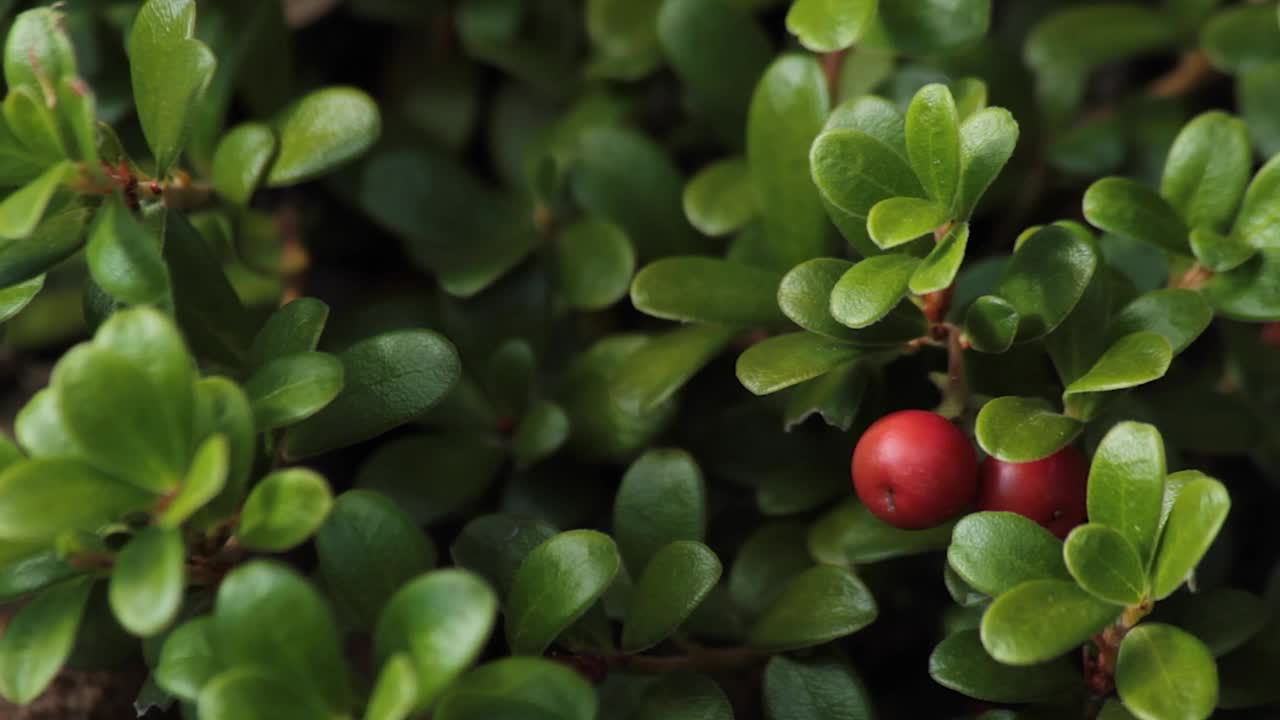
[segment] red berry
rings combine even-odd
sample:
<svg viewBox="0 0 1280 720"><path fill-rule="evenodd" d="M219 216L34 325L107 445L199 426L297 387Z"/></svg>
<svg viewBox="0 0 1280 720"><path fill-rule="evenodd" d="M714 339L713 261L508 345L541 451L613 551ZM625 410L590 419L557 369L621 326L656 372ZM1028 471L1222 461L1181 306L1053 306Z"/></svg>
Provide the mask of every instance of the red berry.
<svg viewBox="0 0 1280 720"><path fill-rule="evenodd" d="M1082 455L1071 445L1054 454L1039 460L1023 463L1008 463L989 456L982 464L977 505L980 510L1013 512L1024 516L1042 525L1059 538L1065 538L1073 528L1085 521L1087 516L1086 492L1087 488L1088 466Z"/></svg>
<svg viewBox="0 0 1280 720"><path fill-rule="evenodd" d="M861 437L853 453L852 464L853 483L860 499L876 517L894 526L905 529L920 529L935 526L963 511L971 502L976 492L978 468L975 453L964 433L949 421L934 413L917 410L906 410L890 414L874 422Z"/></svg>

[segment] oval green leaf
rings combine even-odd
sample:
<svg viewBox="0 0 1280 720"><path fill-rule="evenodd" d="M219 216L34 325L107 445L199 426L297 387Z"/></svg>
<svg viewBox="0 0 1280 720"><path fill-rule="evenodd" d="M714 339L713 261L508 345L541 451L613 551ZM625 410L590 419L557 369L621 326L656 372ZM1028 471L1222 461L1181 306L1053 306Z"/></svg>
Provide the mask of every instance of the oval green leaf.
<svg viewBox="0 0 1280 720"><path fill-rule="evenodd" d="M523 561L513 580L507 604L507 634L514 653L539 655L565 630L584 614L604 593L612 583L621 565L621 559L614 541L606 535L591 530L577 530L559 534L533 549Z"/></svg>
<svg viewBox="0 0 1280 720"><path fill-rule="evenodd" d="M1010 665L1034 665L1051 660L1076 649L1120 615L1124 608L1096 598L1071 581L1045 579L1025 582L997 597L983 616L980 629L982 644L995 661Z"/></svg>
<svg viewBox="0 0 1280 720"><path fill-rule="evenodd" d="M832 291L830 299L830 310L832 317L842 324L852 328L864 328L877 322L890 313L906 294L910 278L920 264L918 259L905 254L892 253L865 259L857 263L842 276Z"/></svg>
<svg viewBox="0 0 1280 720"><path fill-rule="evenodd" d="M1085 425L1081 421L1053 411L1048 403L1040 398L1008 396L993 399L984 404L976 420L975 433L978 443L986 453L1006 462L1029 462L1049 456L1071 443Z"/></svg>
<svg viewBox="0 0 1280 720"><path fill-rule="evenodd" d="M987 595L998 596L1024 583L1037 580L1067 580L1070 576L1063 560L1062 543L1042 526L1020 515L1008 512L977 512L964 517L956 524L947 553L948 564L970 585Z"/></svg>
<svg viewBox="0 0 1280 720"><path fill-rule="evenodd" d="M778 598L752 626L748 635L748 643L757 649L778 652L819 645L856 632L875 620L878 612L875 600L864 584L847 568L825 565L819 565L803 572L791 579Z"/></svg>
<svg viewBox="0 0 1280 720"><path fill-rule="evenodd" d="M270 473L251 491L242 508L236 530L236 535L245 547L261 551L276 552L284 551L303 542L316 532L325 520L333 504L328 483L321 475L304 468L291 468Z"/></svg>
<svg viewBox="0 0 1280 720"><path fill-rule="evenodd" d="M113 612L124 628L135 635L147 637L162 631L172 623L181 607L185 588L186 549L180 531L173 529L154 527L145 529L129 541L117 556L111 575L108 598Z"/></svg>
<svg viewBox="0 0 1280 720"><path fill-rule="evenodd" d="M621 646L624 652L639 652L658 644L676 630L706 598L718 581L722 572L721 562L711 549L699 542L678 540L662 548L648 562L634 587L624 620Z"/></svg>
<svg viewBox="0 0 1280 720"><path fill-rule="evenodd" d="M1213 542L1226 519L1231 503L1229 494L1221 482L1208 477L1202 477L1193 480L1181 488L1168 516L1152 570L1153 595L1157 600L1165 598L1178 588L1193 571Z"/></svg>
<svg viewBox="0 0 1280 720"><path fill-rule="evenodd" d="M1157 623L1148 623L1135 628L1126 635L1120 647L1115 670L1116 688L1127 709L1141 720L1204 720L1212 715L1218 699L1218 670L1212 656L1201 642L1189 634L1174 627Z"/></svg>
<svg viewBox="0 0 1280 720"><path fill-rule="evenodd" d="M296 184L329 172L363 154L377 139L381 130L381 120L377 106L367 94L355 87L329 87L310 93L285 110L275 124L279 139L279 151L271 165L266 181L269 186L276 187Z"/></svg>
<svg viewBox="0 0 1280 720"><path fill-rule="evenodd" d="M773 337L753 345L737 359L737 377L746 388L756 395L770 394L814 378L862 355L863 351L856 346L807 332L798 332Z"/></svg>
<svg viewBox="0 0 1280 720"><path fill-rule="evenodd" d="M1102 600L1121 605L1137 605L1145 598L1148 588L1144 563L1131 543L1118 531L1108 526L1097 523L1089 523L1074 528L1064 543L1063 554L1067 567L1080 586Z"/></svg>

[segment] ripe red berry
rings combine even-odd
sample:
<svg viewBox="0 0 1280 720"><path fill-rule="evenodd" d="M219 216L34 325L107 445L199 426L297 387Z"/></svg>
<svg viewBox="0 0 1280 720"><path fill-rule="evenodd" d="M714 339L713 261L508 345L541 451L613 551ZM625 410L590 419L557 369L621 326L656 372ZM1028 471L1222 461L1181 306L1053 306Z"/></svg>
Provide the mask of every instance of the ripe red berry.
<svg viewBox="0 0 1280 720"><path fill-rule="evenodd" d="M858 496L874 515L890 524L903 529L920 529L934 526L964 511L976 494L978 469L976 455L965 434L949 421L934 413L916 410L906 410L890 414L874 422L861 437L854 451L852 461L852 477Z"/></svg>
<svg viewBox="0 0 1280 720"><path fill-rule="evenodd" d="M981 510L1015 512L1042 525L1059 538L1065 538L1073 528L1085 521L1087 516L1086 492L1087 488L1088 466L1082 455L1071 445L1052 455L1036 461L1021 463L1008 463L989 456L982 464L977 507Z"/></svg>

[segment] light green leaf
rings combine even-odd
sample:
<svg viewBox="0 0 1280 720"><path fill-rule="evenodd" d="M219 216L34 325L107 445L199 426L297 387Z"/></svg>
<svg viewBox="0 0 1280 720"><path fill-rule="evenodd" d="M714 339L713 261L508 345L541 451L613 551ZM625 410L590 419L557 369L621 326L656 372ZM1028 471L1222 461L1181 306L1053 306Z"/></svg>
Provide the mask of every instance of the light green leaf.
<svg viewBox="0 0 1280 720"><path fill-rule="evenodd" d="M1272 158L1256 174L1246 190L1243 202L1231 230L1231 238L1255 248L1280 248L1280 182L1280 158Z"/></svg>
<svg viewBox="0 0 1280 720"><path fill-rule="evenodd" d="M84 610L93 584L93 577L83 576L67 580L42 592L12 616L0 641L0 691L8 699L22 706L36 699L52 681L71 653Z"/></svg>
<svg viewBox="0 0 1280 720"><path fill-rule="evenodd" d="M1231 501L1227 489L1218 481L1205 476L1191 481L1181 488L1169 514L1152 570L1153 596L1159 601L1174 592L1193 571L1213 542L1222 526L1230 509Z"/></svg>
<svg viewBox="0 0 1280 720"><path fill-rule="evenodd" d="M291 185L325 174L360 156L376 141L381 131L381 121L377 105L365 92L353 87L338 86L325 88L309 93L283 112L274 124L279 137L279 149L267 175L266 182L271 187Z"/></svg>
<svg viewBox="0 0 1280 720"><path fill-rule="evenodd" d="M244 123L227 132L219 142L212 161L211 181L215 190L234 205L247 205L253 193L261 183L276 150L276 137L269 127L260 123Z"/></svg>
<svg viewBox="0 0 1280 720"><path fill-rule="evenodd" d="M1089 472L1087 507L1090 521L1108 526L1120 532L1134 546L1145 566L1154 554L1161 512L1166 473L1164 445L1158 430L1150 425L1133 422L1121 422L1113 427L1104 437L1097 449Z"/></svg>
<svg viewBox="0 0 1280 720"><path fill-rule="evenodd" d="M950 91L945 85L935 83L924 87L916 93L907 112L906 121L907 149L912 168L929 196L943 206L951 208L954 204L961 174L961 155L958 111Z"/></svg>
<svg viewBox="0 0 1280 720"><path fill-rule="evenodd" d="M1144 563L1133 546L1119 531L1098 523L1090 523L1074 528L1064 542L1063 557L1073 578L1086 590L1102 600L1122 605L1137 605L1147 596L1147 581Z"/></svg>
<svg viewBox="0 0 1280 720"><path fill-rule="evenodd" d="M1122 613L1122 607L1097 599L1071 581L1047 579L1025 582L998 596L983 615L980 630L982 644L996 661L1009 665L1033 665L1049 661L1076 649Z"/></svg>
<svg viewBox="0 0 1280 720"><path fill-rule="evenodd" d="M690 223L702 233L712 236L722 236L741 229L756 215L757 206L751 174L744 158L735 156L714 163L703 168L685 185L682 197L684 212Z"/></svg>
<svg viewBox="0 0 1280 720"><path fill-rule="evenodd" d="M859 39L876 14L878 0L795 0L786 17L787 30L797 36L804 47L816 53L829 53L847 48Z"/></svg>
<svg viewBox="0 0 1280 720"><path fill-rule="evenodd" d="M1007 512L977 512L964 517L956 524L947 553L948 564L971 586L990 596L998 596L1026 582L1037 580L1068 579L1070 575L1063 561L1062 543L1043 527L1021 515Z"/></svg>
<svg viewBox="0 0 1280 720"><path fill-rule="evenodd" d="M169 294L169 276L157 242L132 215L118 195L113 194L100 209L90 234L87 249L87 262L94 281L113 297L130 304L163 304Z"/></svg>
<svg viewBox="0 0 1280 720"><path fill-rule="evenodd" d="M176 528L217 496L227 484L230 459L230 448L226 435L215 434L208 437L197 450L177 493L157 515L156 522L161 527Z"/></svg>
<svg viewBox="0 0 1280 720"><path fill-rule="evenodd" d="M1158 623L1146 623L1126 634L1119 650L1115 673L1116 687L1125 706L1141 720L1204 720L1212 715L1218 699L1218 672L1212 656L1200 641L1182 630Z"/></svg>
<svg viewBox="0 0 1280 720"><path fill-rule="evenodd" d="M965 221L952 226L927 257L920 263L911 276L909 283L909 289L913 294L922 295L944 289L951 286L965 257L965 252L969 236L969 225Z"/></svg>
<svg viewBox="0 0 1280 720"><path fill-rule="evenodd" d="M30 237L35 232L58 189L73 176L73 164L61 162L49 166L41 175L7 196L0 204L0 238L8 240L17 240Z"/></svg>
<svg viewBox="0 0 1280 720"><path fill-rule="evenodd" d="M864 328L877 322L889 314L905 296L910 278L920 264L919 260L908 255L893 253L862 260L849 269L839 280L831 293L830 310L833 318L850 328Z"/></svg>
<svg viewBox="0 0 1280 720"><path fill-rule="evenodd" d="M1021 317L1018 336L1019 341L1031 340L1048 334L1065 320L1082 297L1099 264L1099 256L1095 245L1063 227L1051 224L1037 230L1020 244L1006 267L998 287L998 294L1010 303Z"/></svg>
<svg viewBox="0 0 1280 720"><path fill-rule="evenodd" d="M249 403L237 384L225 378L215 377L200 380L195 385L196 409L195 436L204 438L218 432L227 438L229 449L228 468L224 490L208 505L207 512L220 520L234 512L242 500L256 456L256 437ZM201 463L194 461L188 471L188 481Z"/></svg>
<svg viewBox="0 0 1280 720"><path fill-rule="evenodd" d="M1161 182L1161 194L1181 215L1189 227L1205 226L1221 231L1225 230L1233 217L1244 193L1252 165L1252 154L1247 128L1242 121L1219 110L1200 114L1184 127L1170 148Z"/></svg>
<svg viewBox="0 0 1280 720"><path fill-rule="evenodd" d="M1028 462L1048 457L1069 444L1084 427L1081 421L1053 411L1048 403L1039 398L1007 396L988 401L979 412L975 428L976 439L985 452L1006 462Z"/></svg>
<svg viewBox="0 0 1280 720"><path fill-rule="evenodd" d="M0 289L0 322L4 322L19 314L38 295L43 288L46 276L42 274L23 282Z"/></svg>
<svg viewBox="0 0 1280 720"><path fill-rule="evenodd" d="M1223 235L1209 228L1201 227L1192 230L1189 237L1191 250L1198 261L1207 268L1216 272L1224 272L1235 268L1252 258L1256 250L1245 238L1235 235Z"/></svg>
<svg viewBox="0 0 1280 720"><path fill-rule="evenodd" d="M807 544L810 554L819 562L834 565L860 565L873 563L888 559L935 551L946 547L951 537L952 524L948 523L925 530L904 530L888 524L876 517L861 502L851 499L838 505L817 519L808 530Z"/></svg>
<svg viewBox="0 0 1280 720"><path fill-rule="evenodd" d="M540 654L565 630L583 615L610 586L622 562L614 541L606 535L591 530L577 530L559 534L533 549L520 565L512 584L507 604L507 633L513 652L520 654Z"/></svg>
<svg viewBox="0 0 1280 720"><path fill-rule="evenodd" d="M738 549L730 570L728 588L732 602L749 616L758 616L768 609L781 594L791 579L813 566L814 562L806 546L806 528L803 523L791 521L768 522L754 529Z"/></svg>
<svg viewBox="0 0 1280 720"><path fill-rule="evenodd" d="M671 257L654 262L637 273L631 288L631 300L638 310L656 317L680 321L752 326L777 326L785 321L778 308L776 298L781 276L771 272L726 260L698 257Z"/></svg>
<svg viewBox="0 0 1280 720"><path fill-rule="evenodd" d="M393 656L384 663L379 673L364 716L364 720L404 720L412 715L418 695L418 690L414 667L411 659L407 654L401 653Z"/></svg>
<svg viewBox="0 0 1280 720"><path fill-rule="evenodd" d="M256 368L283 357L316 350L329 315L329 307L315 298L303 297L292 301L273 312L257 333L249 350L248 357L249 365Z"/></svg>
<svg viewBox="0 0 1280 720"><path fill-rule="evenodd" d="M146 528L129 541L117 556L111 575L108 598L114 614L124 628L134 634L145 637L155 635L170 625L176 617L182 603L185 587L186 550L180 530L153 527Z"/></svg>
<svg viewBox="0 0 1280 720"><path fill-rule="evenodd" d="M1123 336L1109 347L1086 374L1067 386L1064 396L1086 393L1113 391L1137 386L1163 377L1171 364L1173 352L1168 339L1156 332L1140 331Z"/></svg>
<svg viewBox="0 0 1280 720"><path fill-rule="evenodd" d="M1219 315L1243 321L1267 321L1280 320L1280 250L1260 250L1252 259L1231 271L1214 274L1203 287L1202 292Z"/></svg>
<svg viewBox="0 0 1280 720"><path fill-rule="evenodd" d="M834 258L818 258L799 264L784 276L778 290L778 305L787 317L805 330L834 339L847 341L861 346L896 345L923 336L927 329L924 315L912 304L900 304L879 322L867 328L856 330L841 324L831 314L831 294L839 280L854 264L848 261Z"/></svg>
<svg viewBox="0 0 1280 720"><path fill-rule="evenodd" d="M456 565L481 575L496 589L502 598L508 596L519 567L531 551L556 534L556 529L547 523L527 516L510 514L491 514L477 517L464 527L450 549L451 557Z"/></svg>
<svg viewBox="0 0 1280 720"><path fill-rule="evenodd" d="M661 6L661 0L643 0L636 2L625 0L590 0L586 7L586 30L596 50L596 57L588 67L588 72L610 78L636 79L648 74L662 61L657 35L657 16Z"/></svg>
<svg viewBox="0 0 1280 720"><path fill-rule="evenodd" d="M738 357L737 375L740 382L755 395L766 395L822 375L840 365L861 356L864 352L856 346L807 332L799 332L776 336L755 344Z"/></svg>
<svg viewBox="0 0 1280 720"><path fill-rule="evenodd" d="M892 248L933 233L946 223L951 217L949 208L933 201L911 197L891 197L880 201L871 208L867 218L867 232L873 242L882 249Z"/></svg>
<svg viewBox="0 0 1280 720"><path fill-rule="evenodd" d="M34 90L49 91L65 77L76 74L75 52L64 26L64 16L59 8L36 8L18 14L8 32L4 49L4 79L9 88L27 86Z"/></svg>
<svg viewBox="0 0 1280 720"><path fill-rule="evenodd" d="M1012 156L1019 136L1019 126L1010 113L1003 108L993 107L976 111L966 119L961 115L963 122L960 128L961 160L960 182L955 207L957 217L963 219L969 217L977 207L982 196L991 185Z"/></svg>
<svg viewBox="0 0 1280 720"><path fill-rule="evenodd" d="M820 656L802 659L778 655L770 659L764 671L764 700L767 716L776 720L870 720L873 716L873 709L869 693L856 673L848 663L835 656Z"/></svg>
<svg viewBox="0 0 1280 720"><path fill-rule="evenodd" d="M875 249L867 234L867 217L872 207L880 201L892 197L921 197L925 193L905 157L905 147L897 146L902 130L902 118L892 106L884 107L871 100L853 106L855 110L847 113L863 125L857 128L839 127L823 131L815 140L810 151L811 173L831 217L847 240L857 248ZM870 108L861 114L855 111Z"/></svg>
<svg viewBox="0 0 1280 720"><path fill-rule="evenodd" d="M200 692L197 702L199 717L206 720L308 720L330 715L316 697L272 674L261 666L248 665L233 668L212 678Z"/></svg>
<svg viewBox="0 0 1280 720"><path fill-rule="evenodd" d="M316 414L337 397L343 387L344 365L337 357L326 353L314 352L303 352L271 360L259 368L243 385L251 404L258 432L264 432L295 424Z"/></svg>
<svg viewBox="0 0 1280 720"><path fill-rule="evenodd" d="M242 508L236 530L236 535L245 547L261 551L280 552L300 544L317 531L332 508L333 502L328 484L322 476L306 468L291 468L273 472L265 477L251 491Z"/></svg>
<svg viewBox="0 0 1280 720"><path fill-rule="evenodd" d="M131 485L117 481L84 463L67 459L39 459L11 464L0 475L0 537L13 540L51 540L64 530L81 530L94 533L109 523L115 522L128 513L144 509L156 500L156 496ZM77 498L75 503L66 502L66 498Z"/></svg>
<svg viewBox="0 0 1280 720"><path fill-rule="evenodd" d="M153 669L154 679L159 687L169 693L186 701L193 702L197 699L202 688L224 668L216 656L214 639L215 623L213 617L205 615L188 621L176 627L165 637L158 661Z"/></svg>
<svg viewBox="0 0 1280 720"><path fill-rule="evenodd" d="M801 573L790 580L780 595L749 630L748 642L752 647L773 652L777 652L819 645L856 632L875 620L878 612L875 600L864 584L847 568L820 564Z"/></svg>
<svg viewBox="0 0 1280 720"><path fill-rule="evenodd" d="M1079 686L1081 681L1078 669L1070 658L1062 658L1045 663L1023 667L1003 664L992 659L983 646L977 628L949 635L935 648L929 658L929 674L939 684L973 698L989 702L1006 703L1022 703L1043 701L1066 695Z"/></svg>
<svg viewBox="0 0 1280 720"><path fill-rule="evenodd" d="M575 309L596 310L608 307L627 295L636 264L635 252L629 239L619 226L602 220L587 219L565 228L558 236L558 265L559 277L567 300Z"/></svg>
<svg viewBox="0 0 1280 720"><path fill-rule="evenodd" d="M621 646L625 653L639 652L658 644L676 630L704 600L719 580L722 572L721 562L712 550L698 541L678 540L660 549L645 566L634 588L624 621Z"/></svg>
<svg viewBox="0 0 1280 720"><path fill-rule="evenodd" d="M498 609L498 600L492 589L479 577L467 571L450 569L431 572L406 585L390 599L378 622L374 640L377 656L385 660L406 652L412 659L417 675L416 709L428 709L481 653L493 629Z"/></svg>

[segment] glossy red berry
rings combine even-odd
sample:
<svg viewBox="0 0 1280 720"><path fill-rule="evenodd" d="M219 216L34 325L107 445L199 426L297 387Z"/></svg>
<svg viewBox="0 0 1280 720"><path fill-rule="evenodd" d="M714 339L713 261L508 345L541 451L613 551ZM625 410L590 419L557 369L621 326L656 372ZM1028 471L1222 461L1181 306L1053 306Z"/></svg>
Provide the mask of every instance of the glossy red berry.
<svg viewBox="0 0 1280 720"><path fill-rule="evenodd" d="M977 508L981 510L1015 512L1043 525L1059 538L1065 538L1074 527L1086 521L1087 513L1086 493L1087 489L1088 465L1081 453L1070 445L1052 455L1036 461L1021 463L1008 463L989 456L982 464Z"/></svg>
<svg viewBox="0 0 1280 720"><path fill-rule="evenodd" d="M854 451L852 461L852 477L858 496L873 514L888 523L903 529L920 529L935 526L960 513L970 504L976 494L978 469L976 456L968 439L960 429L937 414L916 410L906 410L890 414L874 422L861 437Z"/></svg>

